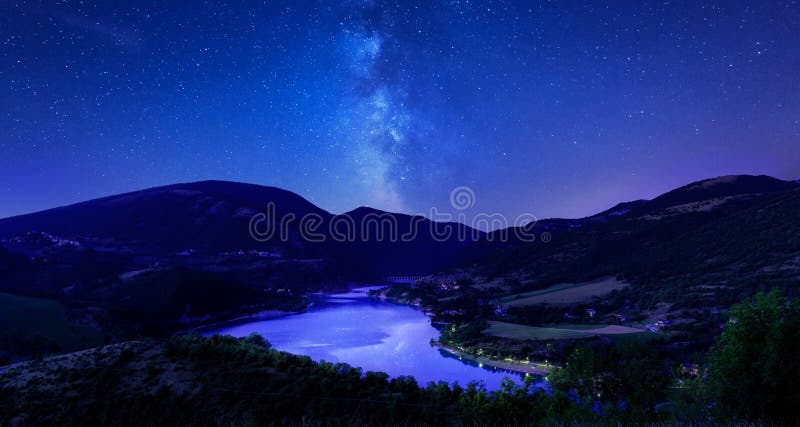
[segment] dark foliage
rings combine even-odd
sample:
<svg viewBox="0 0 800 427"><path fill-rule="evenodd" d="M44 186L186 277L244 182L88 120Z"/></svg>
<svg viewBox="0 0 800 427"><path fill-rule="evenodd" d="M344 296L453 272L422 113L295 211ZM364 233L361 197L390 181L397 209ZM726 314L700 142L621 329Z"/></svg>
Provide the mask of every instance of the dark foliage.
<svg viewBox="0 0 800 427"><path fill-rule="evenodd" d="M420 387L412 377L388 378L387 374L363 371L345 364L315 363L308 358L272 350L267 342L257 337L246 338L181 336L171 339L163 345L141 345L116 352L87 355L90 360L86 365L48 365L46 361L38 371L42 376L21 388L8 377L0 379L0 424L11 423L58 425L237 425L245 424L406 425L477 425L547 424L555 421L598 422L601 416L585 404L575 404L565 393L545 394L530 387L530 382L517 386L508 381L500 392L488 393L474 384L463 387L441 383Z"/></svg>
<svg viewBox="0 0 800 427"><path fill-rule="evenodd" d="M737 305L731 310L731 318L710 354L707 379L699 383L712 408L712 413L725 420L732 419L787 421L796 421L800 419L800 349L800 299L787 300L780 292L774 291L768 294L760 294Z"/></svg>

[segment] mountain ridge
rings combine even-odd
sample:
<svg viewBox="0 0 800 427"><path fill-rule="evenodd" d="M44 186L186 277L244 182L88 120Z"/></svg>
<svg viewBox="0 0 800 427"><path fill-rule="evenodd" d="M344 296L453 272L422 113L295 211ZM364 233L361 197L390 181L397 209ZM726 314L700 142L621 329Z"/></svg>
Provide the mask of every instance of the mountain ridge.
<svg viewBox="0 0 800 427"><path fill-rule="evenodd" d="M244 195L241 190L248 189L253 190L263 197L267 193L273 194L269 201L274 201L276 194L283 201L292 201L299 205L305 205L300 213L316 213L328 218L342 215L361 216L367 213L386 214L408 217L415 217L420 215L386 211L363 205L341 214L332 214L296 193L279 187L243 182L220 180L202 180L163 185L95 198L33 212L0 218L0 233L10 223L56 212L85 207L92 204L105 203L133 197L154 194L161 192L188 190L211 195L222 195L246 204L251 208L257 207L265 199L253 200L254 194ZM631 210L645 206L650 209L729 195L780 191L795 187L800 183L800 179L792 181L782 180L765 175L742 175L722 176L696 181L666 192L652 199L642 199L620 202L608 209L582 218L546 218L538 221L563 221L576 220L614 214L620 215L619 210ZM704 187L711 190L702 195L698 195L698 190ZM686 194L694 191L692 196Z"/></svg>

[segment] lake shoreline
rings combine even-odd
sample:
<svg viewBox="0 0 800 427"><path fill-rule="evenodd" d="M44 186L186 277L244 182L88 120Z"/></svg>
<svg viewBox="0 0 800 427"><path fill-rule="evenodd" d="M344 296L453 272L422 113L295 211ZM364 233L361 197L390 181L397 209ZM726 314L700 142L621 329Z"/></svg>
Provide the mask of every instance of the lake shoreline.
<svg viewBox="0 0 800 427"><path fill-rule="evenodd" d="M174 335L178 335L201 332L207 329L212 329L224 326L232 326L241 323L246 323L255 320L272 320L292 315L301 314L308 311L313 305L313 302L306 305L306 307L300 310L292 311L277 310L275 309L262 310L245 315L201 325L174 333Z"/></svg>
<svg viewBox="0 0 800 427"><path fill-rule="evenodd" d="M178 335L197 332L201 332L207 329L214 329L223 326L232 326L241 323L245 323L256 320L271 320L293 315L304 314L314 307L314 302L313 297L336 295L343 293L350 292L356 289L362 289L362 286L355 286L336 289L323 290L304 294L304 296L308 302L301 310L286 310L270 309L253 311L247 314L229 318L222 319L211 323L201 324L191 328L175 332L174 335Z"/></svg>
<svg viewBox="0 0 800 427"><path fill-rule="evenodd" d="M391 377L412 376L421 384L443 382L482 383L488 391L500 390L504 377L513 377L518 383L526 374L540 376L544 372L533 367L522 367L493 362L474 361L430 345L440 334L440 330L432 325L430 315L414 307L368 296L371 287L363 287L336 294L322 293L311 296L312 305L302 313L261 312L257 316L205 327L194 331L206 336L217 334L244 337L255 332L265 337L276 350L309 357L313 360L347 364L360 367L365 371L385 372Z"/></svg>
<svg viewBox="0 0 800 427"><path fill-rule="evenodd" d="M540 364L535 363L525 364L521 364L518 362L510 362L475 356L443 344L437 341L432 341L431 345L448 352L460 358L479 364L479 366L489 366L504 370L511 371L516 373L543 376L549 375L550 369Z"/></svg>

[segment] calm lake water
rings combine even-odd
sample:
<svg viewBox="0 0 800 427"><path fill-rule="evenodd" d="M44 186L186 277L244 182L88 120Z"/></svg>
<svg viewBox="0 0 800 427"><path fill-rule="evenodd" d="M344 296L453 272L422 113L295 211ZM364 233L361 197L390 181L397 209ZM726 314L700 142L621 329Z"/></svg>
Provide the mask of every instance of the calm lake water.
<svg viewBox="0 0 800 427"><path fill-rule="evenodd" d="M439 333L430 323L430 319L420 311L412 308L374 300L367 297L366 293L370 288L358 288L342 294L314 295L314 305L306 312L267 320L255 320L206 330L207 335L216 333L242 337L254 333L264 336L276 349L296 354L306 355L317 361L341 362L370 371L383 371L393 377L404 375L411 375L423 386L431 381L457 382L463 386L472 381L482 381L488 390L497 390L504 376L508 376L517 382L522 381L520 374L467 364L446 352L430 345L430 339L438 337Z"/></svg>

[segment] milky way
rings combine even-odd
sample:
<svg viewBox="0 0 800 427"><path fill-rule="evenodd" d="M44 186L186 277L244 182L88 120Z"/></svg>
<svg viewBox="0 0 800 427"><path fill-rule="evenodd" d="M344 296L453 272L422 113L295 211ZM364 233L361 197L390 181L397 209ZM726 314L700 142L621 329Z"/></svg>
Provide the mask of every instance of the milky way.
<svg viewBox="0 0 800 427"><path fill-rule="evenodd" d="M407 148L409 135L413 125L413 117L406 107L402 86L388 78L380 71L383 36L376 30L368 32L364 29L345 29L340 36L344 54L348 57L353 80L351 93L346 95L348 102L339 112L341 124L338 129L344 144L352 147L351 159L361 179L362 190L365 197L365 204L395 211L407 211L408 207L404 204L397 182L402 176L406 157L404 152Z"/></svg>
<svg viewBox="0 0 800 427"><path fill-rule="evenodd" d="M242 4L161 2L1 2L0 12L0 217L151 186L205 179L242 181L288 188L331 212L343 212L361 205L406 212L448 211L450 189L467 185L476 195L474 207L459 213L499 212L512 218L526 212L541 217L588 215L621 201L649 197L694 180L731 173L769 174L784 179L800 179L800 28L800 6L796 1L652 2L390 1L278 1Z"/></svg>

